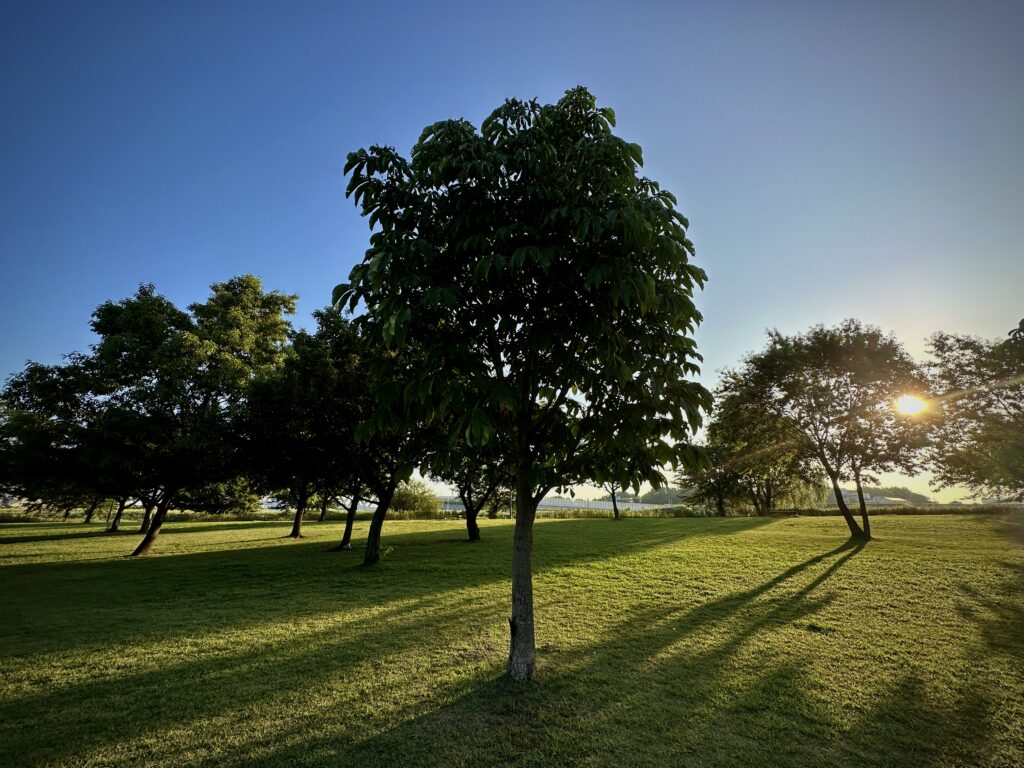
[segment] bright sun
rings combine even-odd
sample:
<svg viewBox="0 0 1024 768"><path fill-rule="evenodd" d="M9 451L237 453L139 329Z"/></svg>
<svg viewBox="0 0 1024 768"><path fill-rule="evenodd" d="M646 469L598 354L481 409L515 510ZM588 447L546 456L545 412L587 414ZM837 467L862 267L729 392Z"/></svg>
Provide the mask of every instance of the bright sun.
<svg viewBox="0 0 1024 768"><path fill-rule="evenodd" d="M926 408L926 403L919 398L912 395L903 395L897 399L895 403L897 411L903 414L910 415L918 414Z"/></svg>

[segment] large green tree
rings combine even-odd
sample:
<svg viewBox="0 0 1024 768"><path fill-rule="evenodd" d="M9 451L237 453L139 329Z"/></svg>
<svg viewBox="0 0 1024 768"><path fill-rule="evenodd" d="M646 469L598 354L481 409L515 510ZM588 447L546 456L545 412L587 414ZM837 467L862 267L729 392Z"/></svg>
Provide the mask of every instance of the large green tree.
<svg viewBox="0 0 1024 768"><path fill-rule="evenodd" d="M348 416L338 407L336 373L328 346L314 334L302 331L294 333L290 350L283 363L257 379L250 386L242 409L241 430L246 436L246 468L258 486L266 491L283 490L295 512L290 537L301 538L304 513L317 492L346 471L349 464L345 459L344 441L351 439Z"/></svg>
<svg viewBox="0 0 1024 768"><path fill-rule="evenodd" d="M130 299L102 304L94 313L92 327L99 337L92 353L101 372L101 395L120 415L123 439L137 469L140 496L156 510L134 555L149 553L169 510L183 492L198 491L212 483L227 481L238 474L232 418L253 378L280 364L284 351L288 326L285 315L294 311L295 296L264 291L259 279L249 275L212 285L210 299L183 312L146 284Z"/></svg>
<svg viewBox="0 0 1024 768"><path fill-rule="evenodd" d="M374 230L364 257L334 294L341 304L366 307L359 322L393 349L415 344L422 353L402 386L381 401L381 422L400 425L438 424L453 439L484 447L500 434L509 448L508 462L515 479L516 501L508 673L515 680L531 679L536 666L532 570L533 525L538 503L553 488L589 473L577 460L589 442L620 433L632 454L645 452L647 461L622 470L622 484L661 483L664 464L695 460L700 452L689 443L711 395L690 378L699 372L693 333L700 318L692 294L707 278L690 260L694 252L674 196L637 172L643 161L640 147L613 135L614 115L583 88L575 88L553 106L508 99L477 128L465 120L446 120L426 127L408 159L382 145L348 155L348 190Z"/></svg>
<svg viewBox="0 0 1024 768"><path fill-rule="evenodd" d="M61 364L49 365L31 362L24 369L9 378L2 392L3 418L0 422L0 449L3 455L3 484L9 491L29 500L31 505L63 511L66 517L75 509L84 508L86 523L111 488L109 470L112 463L103 451L104 446L88 428L98 425L95 405L90 398L91 366L85 355L74 354Z"/></svg>
<svg viewBox="0 0 1024 768"><path fill-rule="evenodd" d="M933 384L940 412L937 436L929 453L935 476L939 484L946 486L966 486L977 496L1024 500L1024 319L1006 340L986 340L975 337L940 333L931 337L930 348L935 360L932 370Z"/></svg>
<svg viewBox="0 0 1024 768"><path fill-rule="evenodd" d="M870 521L861 488L877 472L914 469L927 442L927 419L912 419L899 414L894 405L900 396L925 393L927 386L920 369L894 337L851 318L834 327L814 326L806 332L789 336L770 330L767 349L747 357L736 375L749 397L757 398L752 407L761 408L788 430L790 439L818 461L831 484L838 505L852 536L870 538ZM842 496L839 481L853 481L858 489L861 524L857 523Z"/></svg>

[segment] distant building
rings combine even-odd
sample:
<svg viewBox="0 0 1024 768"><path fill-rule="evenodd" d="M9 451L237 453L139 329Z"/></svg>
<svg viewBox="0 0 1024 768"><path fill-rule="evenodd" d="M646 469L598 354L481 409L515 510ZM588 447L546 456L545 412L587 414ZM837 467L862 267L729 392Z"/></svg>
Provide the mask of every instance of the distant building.
<svg viewBox="0 0 1024 768"><path fill-rule="evenodd" d="M866 506L908 506L912 504L906 499L896 497L890 497L873 495L865 490L864 494ZM859 505L859 500L856 490L841 489L843 498L847 505Z"/></svg>
<svg viewBox="0 0 1024 768"><path fill-rule="evenodd" d="M586 510L602 510L613 511L613 506L611 500L592 500L577 498L568 498L555 496L543 499L538 506L539 510L577 509ZM617 505L620 511L632 511L656 509L663 505L626 501L618 501ZM442 496L441 499L443 511L460 513L464 511L464 506L458 496Z"/></svg>

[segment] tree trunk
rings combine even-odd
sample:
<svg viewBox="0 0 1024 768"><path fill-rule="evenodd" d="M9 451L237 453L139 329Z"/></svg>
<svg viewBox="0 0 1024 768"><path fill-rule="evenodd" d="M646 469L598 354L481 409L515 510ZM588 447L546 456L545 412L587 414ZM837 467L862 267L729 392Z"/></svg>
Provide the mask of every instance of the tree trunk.
<svg viewBox="0 0 1024 768"><path fill-rule="evenodd" d="M98 499L91 501L86 511L83 523L87 524L91 523L95 512L102 499Z"/></svg>
<svg viewBox="0 0 1024 768"><path fill-rule="evenodd" d="M760 497L756 490L750 489L750 497L756 516L763 516L763 510Z"/></svg>
<svg viewBox="0 0 1024 768"><path fill-rule="evenodd" d="M154 505L152 501L146 500L144 502L144 514L139 531L139 533L147 533L150 527L151 523Z"/></svg>
<svg viewBox="0 0 1024 768"><path fill-rule="evenodd" d="M611 499L613 507L613 516L615 520L620 520L620 514L619 509L617 505L617 496L615 487L613 486L611 490Z"/></svg>
<svg viewBox="0 0 1024 768"><path fill-rule="evenodd" d="M358 494L353 494L351 502L346 512L346 519L344 532L342 540L340 544L329 551L343 551L352 549L351 542L352 531L357 510L360 499Z"/></svg>
<svg viewBox="0 0 1024 768"><path fill-rule="evenodd" d="M864 495L860 478L860 471L855 471L855 481L858 498L863 530L863 537L867 539L871 539L870 523Z"/></svg>
<svg viewBox="0 0 1024 768"><path fill-rule="evenodd" d="M124 511L127 504L128 498L125 497L118 500L118 505L117 510L109 527L107 532L117 532L119 529L119 525Z"/></svg>
<svg viewBox="0 0 1024 768"><path fill-rule="evenodd" d="M395 490L396 484L392 483L385 489L385 493L378 495L378 502L372 517L365 549L363 564L367 566L375 564L380 561L380 539L382 527Z"/></svg>
<svg viewBox="0 0 1024 768"><path fill-rule="evenodd" d="M510 647L506 673L514 681L529 681L535 674L535 643L532 574L533 525L536 513L536 506L526 470L521 466L517 471L516 482L516 518L514 538L512 578L512 606L510 619Z"/></svg>
<svg viewBox="0 0 1024 768"><path fill-rule="evenodd" d="M469 541L474 542L480 540L480 529L477 521L480 509L466 506L466 524Z"/></svg>
<svg viewBox="0 0 1024 768"><path fill-rule="evenodd" d="M143 556L149 553L159 533L171 503L172 499L169 494L156 506L156 510L143 539L132 554L133 557Z"/></svg>
<svg viewBox="0 0 1024 768"><path fill-rule="evenodd" d="M832 484L834 493L839 509L845 520L849 528L852 537L863 537L863 532L848 508L843 497L838 482L838 475L830 475L830 479Z"/></svg>
<svg viewBox="0 0 1024 768"><path fill-rule="evenodd" d="M329 504L329 500L330 500L328 496L324 496L321 500L321 505L320 509L319 522L324 522L327 516Z"/></svg>
<svg viewBox="0 0 1024 768"><path fill-rule="evenodd" d="M288 536L292 538L302 538L301 532L303 515L305 511L307 503L307 500L305 496L300 496L296 504L296 510L292 529Z"/></svg>

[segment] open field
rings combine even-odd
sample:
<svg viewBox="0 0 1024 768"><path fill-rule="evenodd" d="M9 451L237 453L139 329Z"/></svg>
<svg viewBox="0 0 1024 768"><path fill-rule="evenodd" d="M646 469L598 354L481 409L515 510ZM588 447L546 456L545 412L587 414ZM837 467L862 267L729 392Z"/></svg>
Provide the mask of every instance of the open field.
<svg viewBox="0 0 1024 768"><path fill-rule="evenodd" d="M0 524L0 670L0 765L223 766L264 765L600 766L900 766L1024 765L1024 549L1019 542L1019 516L882 517L874 521L876 540L861 548L843 546L845 527L837 518L564 520L538 522L535 553L539 656L537 683L520 690L500 680L505 661L512 524L483 520L483 542L469 546L458 522L392 522L385 527L385 562L373 569L358 568L359 553L328 553L341 524L308 524L304 541L286 540L287 522L168 524L150 559L128 560L138 534L103 535L101 527L78 524Z"/></svg>

